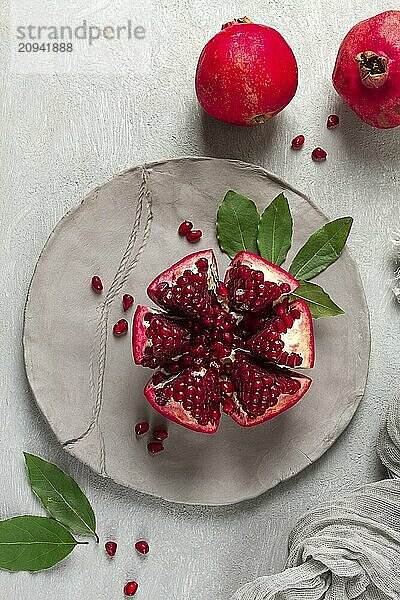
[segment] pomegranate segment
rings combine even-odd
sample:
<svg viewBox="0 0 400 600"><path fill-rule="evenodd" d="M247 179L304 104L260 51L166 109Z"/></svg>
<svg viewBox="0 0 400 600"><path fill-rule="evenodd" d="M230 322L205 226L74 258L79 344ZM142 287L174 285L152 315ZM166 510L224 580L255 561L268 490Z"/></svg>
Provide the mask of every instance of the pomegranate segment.
<svg viewBox="0 0 400 600"><path fill-rule="evenodd" d="M225 281L228 291L229 303L234 310L240 311L261 312L271 308L274 303L297 288L299 284L297 280L284 270L254 254L243 250L236 255L226 273Z"/></svg>
<svg viewBox="0 0 400 600"><path fill-rule="evenodd" d="M238 352L233 367L231 376L235 389L233 396L234 407L229 416L243 427L250 427L267 421L296 404L308 390L311 384L311 379L306 376L281 368L264 365L242 352Z"/></svg>
<svg viewBox="0 0 400 600"><path fill-rule="evenodd" d="M290 303L286 299L274 307L275 315L268 320L262 330L248 340L247 347L253 354L266 360L281 365L285 365L292 368L296 367L309 368L314 367L314 340L312 318L306 302L300 299Z"/></svg>
<svg viewBox="0 0 400 600"><path fill-rule="evenodd" d="M189 338L190 333L188 328L161 314L152 312L149 308L141 305L137 307L134 318L134 330L135 342L133 346L135 363L145 367L156 368L165 362L166 359L172 359L190 350Z"/></svg>
<svg viewBox="0 0 400 600"><path fill-rule="evenodd" d="M178 375L156 386L150 381L145 388L144 393L151 405L164 416L188 428L205 433L213 433L217 430L220 419L220 406L219 377L211 370L202 369L197 371L187 368Z"/></svg>
<svg viewBox="0 0 400 600"><path fill-rule="evenodd" d="M311 315L305 302L301 299L289 303L289 295L299 283L286 271L249 252L241 252L235 257L227 271L224 283L218 280L216 260L211 249L189 255L156 278L148 289L149 296L160 306L166 309L166 313L157 313L144 306L137 306L133 326L133 347L135 363L156 369L143 393L151 405L163 416L190 429L204 433L213 433L218 429L222 410L241 425L247 427L263 422L292 406L306 393L312 381L308 378L280 366L312 368L314 361L314 341Z"/></svg>
<svg viewBox="0 0 400 600"><path fill-rule="evenodd" d="M211 298L209 291L215 289L218 277L216 261L212 250L206 250L201 252L194 253L189 255L159 275L150 285L147 291L148 295L157 305L173 314L199 318L206 318L210 315L211 307Z"/></svg>

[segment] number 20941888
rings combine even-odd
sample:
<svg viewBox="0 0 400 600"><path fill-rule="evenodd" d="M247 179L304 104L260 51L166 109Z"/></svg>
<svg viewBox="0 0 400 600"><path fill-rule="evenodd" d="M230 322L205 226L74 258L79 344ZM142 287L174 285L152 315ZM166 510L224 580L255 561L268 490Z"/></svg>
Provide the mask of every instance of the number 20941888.
<svg viewBox="0 0 400 600"><path fill-rule="evenodd" d="M64 42L53 42L41 43L35 42L33 43L25 42L18 44L18 52L21 53L27 52L25 53L51 52L57 53L72 52L73 50L73 46L72 42L68 43Z"/></svg>

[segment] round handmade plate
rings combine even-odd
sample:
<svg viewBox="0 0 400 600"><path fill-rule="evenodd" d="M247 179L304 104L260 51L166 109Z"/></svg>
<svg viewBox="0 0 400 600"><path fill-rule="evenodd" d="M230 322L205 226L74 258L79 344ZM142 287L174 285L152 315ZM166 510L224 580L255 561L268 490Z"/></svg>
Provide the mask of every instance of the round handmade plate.
<svg viewBox="0 0 400 600"><path fill-rule="evenodd" d="M240 428L225 414L216 435L199 434L168 422L170 435L165 452L156 456L148 456L145 439L134 437L134 423L148 419L152 426L163 421L143 397L143 388L151 372L133 364L130 335L118 339L112 335L112 325L124 316L121 299L124 293L132 293L137 303L148 304L145 288L157 274L194 249L214 248L222 274L229 261L219 250L215 235L215 220L217 207L228 189L233 189L253 199L261 211L279 193L284 191L289 201L294 219L294 240L290 259L312 232L326 221L325 216L305 196L259 167L235 161L206 158L182 158L139 166L119 175L89 194L80 205L65 216L54 230L39 259L30 288L25 315L24 346L27 375L37 403L64 448L98 473L128 487L175 502L216 505L233 503L256 496L298 473L324 453L347 426L356 410L365 388L369 355L370 339L367 308L357 267L347 251L333 266L318 277L318 281L346 312L345 316L315 321L317 361L312 373L313 384L309 392L295 407L266 423L250 429ZM202 241L193 247L177 236L177 225L186 218L192 220L204 233ZM103 295L96 295L89 286L93 274L99 274L105 286ZM134 307L127 318L131 320Z"/></svg>

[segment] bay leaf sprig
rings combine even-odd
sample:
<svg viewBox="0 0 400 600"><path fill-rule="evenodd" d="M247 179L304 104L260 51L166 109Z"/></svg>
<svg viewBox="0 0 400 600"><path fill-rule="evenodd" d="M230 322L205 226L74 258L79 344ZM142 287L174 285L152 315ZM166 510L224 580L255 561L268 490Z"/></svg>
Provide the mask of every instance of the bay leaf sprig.
<svg viewBox="0 0 400 600"><path fill-rule="evenodd" d="M314 319L321 317L335 317L344 314L344 311L335 304L324 290L319 286L317 284L306 281L301 281L299 287L291 294L296 299L304 299L309 307L311 314Z"/></svg>
<svg viewBox="0 0 400 600"><path fill-rule="evenodd" d="M80 542L75 539L64 525L55 520L48 517L26 515L11 518L7 520L0 521L0 568L12 571L24 571L35 572L50 568L65 558L79 544L85 544L89 542Z"/></svg>
<svg viewBox="0 0 400 600"><path fill-rule="evenodd" d="M262 215L260 221L257 234L257 242L259 253L263 258L270 262L279 266L286 260L287 254L291 247L292 241L292 231L293 223L289 205L287 200L282 192L275 198L265 210Z"/></svg>
<svg viewBox="0 0 400 600"><path fill-rule="evenodd" d="M47 517L28 515L19 516L0 521L0 569L34 572L50 568L68 556L76 545L89 543L76 540L71 533L86 536L92 536L99 541L96 531L96 521L94 512L86 496L75 481L54 464L32 454L24 453L31 488L51 516Z"/></svg>
<svg viewBox="0 0 400 600"><path fill-rule="evenodd" d="M29 479L33 492L38 496L47 512L54 518L62 523L75 534L94 536L97 542L99 541L96 531L96 521L94 512L87 498L76 482L56 465L46 461L37 456L28 453L24 453Z"/></svg>
<svg viewBox="0 0 400 600"><path fill-rule="evenodd" d="M226 193L223 201L218 209L216 227L218 241L222 251L232 258L240 251L245 250L258 254L257 238L260 219L257 208L254 202L248 198L231 190Z"/></svg>
<svg viewBox="0 0 400 600"><path fill-rule="evenodd" d="M289 204L284 194L280 194L269 204L260 217L254 201L230 189L225 196L218 210L217 219L217 236L221 250L233 258L238 251L247 250L259 255L280 267L285 261L292 244L293 222ZM298 298L303 298L307 303L313 318L337 316L344 313L321 287L308 281L321 273L338 259L343 251L354 220L350 217L343 217L327 223L312 234L295 256L288 270L301 284L292 296Z"/></svg>
<svg viewBox="0 0 400 600"><path fill-rule="evenodd" d="M353 221L352 217L343 217L327 223L311 235L304 245L295 256L291 265L288 271L297 279L306 281L315 277L336 261L340 256L343 250L351 229Z"/></svg>

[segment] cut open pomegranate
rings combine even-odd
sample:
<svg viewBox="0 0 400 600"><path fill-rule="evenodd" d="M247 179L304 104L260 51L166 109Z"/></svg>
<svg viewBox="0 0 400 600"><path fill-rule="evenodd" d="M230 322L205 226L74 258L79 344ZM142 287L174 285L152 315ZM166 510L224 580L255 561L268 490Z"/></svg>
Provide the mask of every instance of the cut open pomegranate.
<svg viewBox="0 0 400 600"><path fill-rule="evenodd" d="M136 364L157 369L145 387L144 394L152 406L165 417L195 431L214 433L218 428L222 412L229 414L240 426L249 427L267 421L297 403L310 387L311 379L288 368L311 368L314 364L314 341L312 319L306 303L301 299L289 303L289 296L300 284L288 272L249 252L238 253L227 270L224 282L219 281L216 260L212 250L205 250L188 255L158 276L149 286L148 295L164 312L157 312L144 306L137 306L133 327L133 351Z"/></svg>

